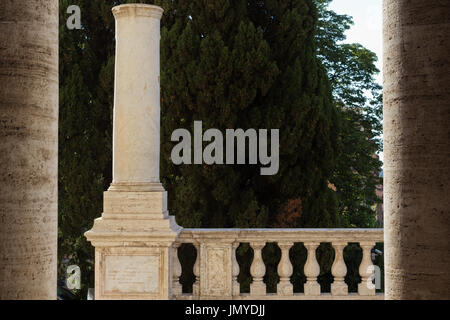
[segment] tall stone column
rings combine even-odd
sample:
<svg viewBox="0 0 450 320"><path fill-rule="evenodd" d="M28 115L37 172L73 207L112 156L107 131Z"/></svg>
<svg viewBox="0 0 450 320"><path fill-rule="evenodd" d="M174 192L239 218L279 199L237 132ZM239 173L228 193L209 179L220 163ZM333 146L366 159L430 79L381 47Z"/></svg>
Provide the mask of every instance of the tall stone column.
<svg viewBox="0 0 450 320"><path fill-rule="evenodd" d="M117 6L113 10L116 21L116 50L115 73L114 112L113 141L113 181L109 190L140 191L163 190L159 178L160 134L160 88L159 84L160 68L160 20L163 12L161 8L142 5Z"/></svg>
<svg viewBox="0 0 450 320"><path fill-rule="evenodd" d="M56 299L57 261L57 202L58 108L58 0L9 0L0 2L0 299Z"/></svg>
<svg viewBox="0 0 450 320"><path fill-rule="evenodd" d="M113 135L113 181L109 189L104 194L104 206L102 217L95 220L93 228L85 234L95 247L95 299L171 299L172 276L170 267L173 252L172 245L180 229L173 218L167 214L167 194L160 183L159 176L160 136L160 111L159 60L160 22L163 11L160 7L142 4L125 4L113 8L116 24L115 97L114 106Z"/></svg>
<svg viewBox="0 0 450 320"><path fill-rule="evenodd" d="M450 291L450 141L450 2L441 0L384 0L384 150L385 262L386 299L450 299Z"/></svg>

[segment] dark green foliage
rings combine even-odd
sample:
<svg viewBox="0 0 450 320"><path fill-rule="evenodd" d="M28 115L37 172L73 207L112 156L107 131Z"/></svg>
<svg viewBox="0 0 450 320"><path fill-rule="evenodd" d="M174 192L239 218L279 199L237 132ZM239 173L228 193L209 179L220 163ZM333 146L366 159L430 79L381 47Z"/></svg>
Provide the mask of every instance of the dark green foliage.
<svg viewBox="0 0 450 320"><path fill-rule="evenodd" d="M335 160L339 123L325 71L316 57L315 35L317 14L312 0L282 1L221 1L161 2L166 11L163 21L161 48L162 124L162 176L169 195L169 206L180 224L186 227L267 227L272 225L278 212L291 199L301 198L304 214L292 226L317 226L328 227L338 225L337 202L332 200L331 192L327 187L328 180L332 175ZM192 132L194 120L203 120L203 128L216 128L224 132L226 128L280 128L280 170L276 176L260 176L259 166L240 165L226 166L174 165L169 157L174 144L170 140L171 133L178 128L185 128Z"/></svg>
<svg viewBox="0 0 450 320"><path fill-rule="evenodd" d="M250 293L250 283L252 282L252 278L250 272L251 261L253 260L253 250L248 243L241 243L237 250L236 256L238 263L240 267L240 272L238 277L238 281L240 285L240 293ZM274 260L276 259L271 259Z"/></svg>
<svg viewBox="0 0 450 320"><path fill-rule="evenodd" d="M304 292L304 284L306 281L306 277L304 274L304 269L303 267L306 262L307 258L307 250L302 243L297 243L293 245L290 251L290 259L293 266L293 273L291 277L291 281L294 288L294 292Z"/></svg>
<svg viewBox="0 0 450 320"><path fill-rule="evenodd" d="M102 209L102 194L111 181L111 118L113 87L113 18L109 16L111 3L101 1L74 1L60 0L60 59L59 68L60 88L59 141L59 231L58 235L59 277L65 279L65 266L70 263L81 267L82 285L79 295L85 299L88 287L93 287L93 269L94 249L82 234L92 226L93 219L101 215ZM68 16L65 11L72 3L81 7L83 30L67 30L65 23Z"/></svg>
<svg viewBox="0 0 450 320"><path fill-rule="evenodd" d="M277 270L278 265L281 259L281 251L276 243L267 243L267 245L263 248L262 253L262 257L266 267L266 272L264 277L264 281L266 284L267 289L267 293L276 293L277 291L276 286L280 279Z"/></svg>
<svg viewBox="0 0 450 320"><path fill-rule="evenodd" d="M182 269L182 273L180 279L181 284L182 282L182 291L186 293L192 293L192 286L195 280L195 276L193 272L194 263L196 262L197 252L195 248L192 244L182 244L179 249L179 253L178 255Z"/></svg>

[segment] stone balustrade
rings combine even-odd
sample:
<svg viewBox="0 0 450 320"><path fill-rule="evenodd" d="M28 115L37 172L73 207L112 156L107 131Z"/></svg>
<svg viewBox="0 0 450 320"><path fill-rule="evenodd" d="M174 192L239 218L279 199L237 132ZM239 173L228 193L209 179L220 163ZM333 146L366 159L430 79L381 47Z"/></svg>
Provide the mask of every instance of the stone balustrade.
<svg viewBox="0 0 450 320"><path fill-rule="evenodd" d="M383 229L182 229L172 247L172 298L177 299L326 299L384 299L384 293L376 293L375 287L372 283L375 269L371 257L371 251L377 243L383 242ZM349 293L345 279L347 268L343 255L344 249L350 243L358 243L362 250L362 260L359 267L359 272L361 279L356 293ZM276 243L281 251L281 257L278 265L277 272L280 278L276 288L276 293L267 293L266 286L263 279L266 273L266 267L262 257L262 249L269 243ZM316 250L321 243L330 243L334 250L334 260L331 270L333 280L330 293L323 293L317 280L321 269L316 257ZM180 278L182 274L182 268L178 256L178 250L182 244L192 244L196 249L197 257L192 271L195 277L192 293L183 293ZM303 268L306 279L303 293L294 292L292 281L293 269L289 252L295 243L302 243L307 251L307 258ZM253 250L253 258L250 269L252 280L250 287L250 293L241 293L240 285L237 280L240 270L236 255L237 247L243 243L248 243Z"/></svg>

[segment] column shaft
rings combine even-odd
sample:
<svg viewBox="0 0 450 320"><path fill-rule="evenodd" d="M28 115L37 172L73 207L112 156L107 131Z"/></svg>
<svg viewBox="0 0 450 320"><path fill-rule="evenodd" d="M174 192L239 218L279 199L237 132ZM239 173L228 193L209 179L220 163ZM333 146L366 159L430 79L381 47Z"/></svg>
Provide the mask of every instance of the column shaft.
<svg viewBox="0 0 450 320"><path fill-rule="evenodd" d="M384 176L386 295L387 299L450 299L450 249L449 245L450 229L450 123L450 2L441 0L384 0Z"/></svg>
<svg viewBox="0 0 450 320"><path fill-rule="evenodd" d="M57 202L58 108L58 0L9 0L0 2L0 299L56 299L57 259Z"/></svg>
<svg viewBox="0 0 450 320"><path fill-rule="evenodd" d="M116 49L115 72L114 112L113 135L113 182L111 190L126 189L147 191L159 185L160 122L160 92L159 88L160 64L159 44L160 40L160 20L163 10L155 6L138 5L130 6L116 6L113 10L116 21Z"/></svg>

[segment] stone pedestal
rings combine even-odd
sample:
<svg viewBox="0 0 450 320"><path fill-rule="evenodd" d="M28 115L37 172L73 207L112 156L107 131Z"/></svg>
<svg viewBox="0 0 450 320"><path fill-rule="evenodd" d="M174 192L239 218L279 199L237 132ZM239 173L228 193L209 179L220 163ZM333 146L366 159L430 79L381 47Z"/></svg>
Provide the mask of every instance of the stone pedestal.
<svg viewBox="0 0 450 320"><path fill-rule="evenodd" d="M159 84L159 56L160 20L163 10L158 6L139 4L129 4L113 7L113 13L116 19L116 51L113 138L113 181L109 189L104 194L104 205L102 217L95 220L93 228L85 234L95 248L95 299L171 299L173 251L173 243L180 229L173 217L168 216L167 205L167 195L159 181L159 161L160 107Z"/></svg>
<svg viewBox="0 0 450 320"><path fill-rule="evenodd" d="M93 228L85 234L95 248L95 296L97 300L106 299L171 299L171 287L173 275L171 274L174 252L172 245L180 229L173 217L168 215L167 206L167 192L163 191L113 191L109 190L104 193L104 210L101 218L95 220Z"/></svg>

